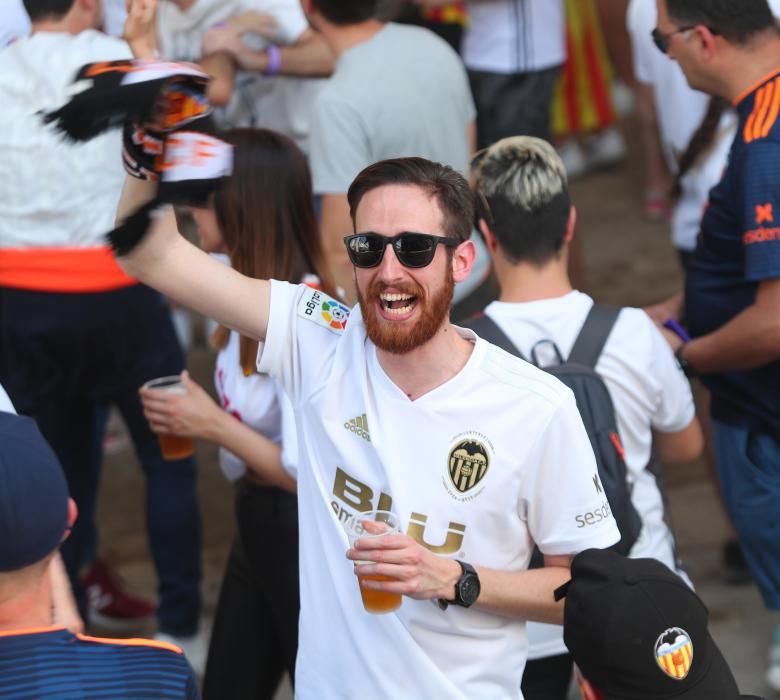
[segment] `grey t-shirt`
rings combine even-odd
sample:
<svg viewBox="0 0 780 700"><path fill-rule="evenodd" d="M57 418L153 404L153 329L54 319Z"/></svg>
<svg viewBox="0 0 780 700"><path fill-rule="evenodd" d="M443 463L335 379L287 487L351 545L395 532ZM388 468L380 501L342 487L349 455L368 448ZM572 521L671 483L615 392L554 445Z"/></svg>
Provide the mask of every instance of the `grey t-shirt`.
<svg viewBox="0 0 780 700"><path fill-rule="evenodd" d="M418 156L446 164L467 176L470 154L465 130L476 114L465 70L458 55L442 40L426 29L389 23L371 39L348 50L339 58L334 75L326 84L315 102L310 139L310 161L313 177L314 191L318 194L345 194L353 179L367 165L386 158Z"/></svg>

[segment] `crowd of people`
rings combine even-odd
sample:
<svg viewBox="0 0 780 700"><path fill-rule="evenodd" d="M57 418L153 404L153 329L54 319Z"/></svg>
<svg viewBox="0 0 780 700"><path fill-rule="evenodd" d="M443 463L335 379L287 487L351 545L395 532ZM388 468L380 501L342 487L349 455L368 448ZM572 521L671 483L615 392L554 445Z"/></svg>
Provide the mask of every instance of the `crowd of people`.
<svg viewBox="0 0 780 700"><path fill-rule="evenodd" d="M775 221L780 190L780 32L769 0L466 0L12 0L0 19L0 532L0 698L272 698L285 674L302 700L359 697L566 700L575 681L585 699L745 699L708 630L707 612L678 556L663 482L663 464L695 461L705 452L731 528L725 563L756 582L768 610L780 610L780 542L775 529L780 484L780 236ZM570 179L627 157L617 118L629 92L640 134L644 215L668 220L685 279L684 290L645 309L604 306L588 294ZM120 414L145 477L146 527L158 583L156 605L128 591L102 555L95 511L111 411ZM212 626L201 624L201 521L192 438L218 445L220 469L235 488L235 527ZM199 385L186 371L191 312L206 318L215 359L213 387ZM156 616L154 639L105 639L84 634L92 627L130 633ZM780 693L780 624L768 658L767 688ZM178 437L175 457L163 444Z"/></svg>

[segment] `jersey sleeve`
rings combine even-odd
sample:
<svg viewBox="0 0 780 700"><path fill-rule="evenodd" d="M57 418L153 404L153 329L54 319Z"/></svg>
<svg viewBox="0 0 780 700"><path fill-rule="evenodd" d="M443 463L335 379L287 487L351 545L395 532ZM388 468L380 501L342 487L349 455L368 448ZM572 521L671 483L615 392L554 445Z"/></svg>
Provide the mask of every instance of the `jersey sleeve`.
<svg viewBox="0 0 780 700"><path fill-rule="evenodd" d="M596 462L587 433L580 417L573 394L569 393L553 414L544 431L538 436L532 460L535 467L522 486L521 502L531 536L544 555L573 555L587 548L604 548L618 542L620 535L598 475Z"/></svg>
<svg viewBox="0 0 780 700"><path fill-rule="evenodd" d="M269 374L277 380L294 405L299 405L326 380L338 342L346 327L349 311L347 307L320 291L311 287L272 280L269 320L265 343L259 346L257 370Z"/></svg>
<svg viewBox="0 0 780 700"><path fill-rule="evenodd" d="M747 145L743 164L739 203L741 220L742 242L744 249L744 272L747 280L757 282L765 280L780 278L780 142L764 139L759 139Z"/></svg>
<svg viewBox="0 0 780 700"><path fill-rule="evenodd" d="M363 120L351 106L338 100L331 99L326 95L321 95L312 114L310 142L310 163L312 174L314 193L319 194L345 194L356 175L365 167L373 162L367 129Z"/></svg>

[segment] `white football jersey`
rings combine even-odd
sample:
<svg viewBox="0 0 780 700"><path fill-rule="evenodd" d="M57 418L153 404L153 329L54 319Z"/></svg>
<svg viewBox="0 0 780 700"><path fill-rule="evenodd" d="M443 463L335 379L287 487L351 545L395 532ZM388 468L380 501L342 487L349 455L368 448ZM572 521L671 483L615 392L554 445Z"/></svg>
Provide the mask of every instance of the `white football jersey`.
<svg viewBox="0 0 780 700"><path fill-rule="evenodd" d="M433 553L508 572L526 570L535 541L549 555L572 555L586 548L610 546L619 536L596 475L595 460L572 393L554 378L463 330L458 331L475 343L465 367L451 379L413 402L387 377L367 336L359 308L352 311L316 289L272 281L269 329L257 368L277 378L292 399L298 425L301 610L295 697L306 699L367 697L463 700L521 698L520 683L526 656L525 623L479 610L452 607L443 612L435 603L405 598L399 610L382 616L365 613L352 563L345 558L348 543L340 522L358 511L374 508L393 509L400 517L403 529Z"/></svg>
<svg viewBox="0 0 780 700"><path fill-rule="evenodd" d="M664 519L664 503L655 476L646 469L651 458L653 431L671 433L684 429L694 418L695 410L691 389L669 346L648 315L640 309L626 308L619 315L595 368L607 386L614 405L617 426L625 452L625 459L632 488L632 502L642 519L642 529L630 556L656 558L674 571L676 567L673 537ZM568 357L593 302L592 298L578 291L573 291L561 297L523 303L492 302L484 311L495 322L527 358L537 341L553 340L563 357ZM530 658L541 658L566 652L561 627L533 623L529 626Z"/></svg>

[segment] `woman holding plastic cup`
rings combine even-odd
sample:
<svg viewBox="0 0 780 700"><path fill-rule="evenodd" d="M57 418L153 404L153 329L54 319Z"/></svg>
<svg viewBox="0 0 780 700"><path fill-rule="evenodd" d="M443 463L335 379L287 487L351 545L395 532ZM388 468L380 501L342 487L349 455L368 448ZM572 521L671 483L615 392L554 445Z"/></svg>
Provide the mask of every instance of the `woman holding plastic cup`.
<svg viewBox="0 0 780 700"><path fill-rule="evenodd" d="M251 698L271 698L285 669L292 680L297 643L298 590L297 511L294 477L295 459L294 423L288 402L270 378L255 371L258 343L219 326L211 340L219 350L214 378L221 407L184 372L181 378L184 394L141 389L146 414L155 432L207 439L220 445L220 465L227 478L237 481L236 512L238 529L225 572L216 613L204 683L204 698L237 697L251 689ZM332 296L333 290L324 271L308 167L303 153L285 136L259 128L228 131L223 138L234 145L234 170L206 209L192 209L202 247L209 252L227 254L234 269L256 278L314 282Z"/></svg>

